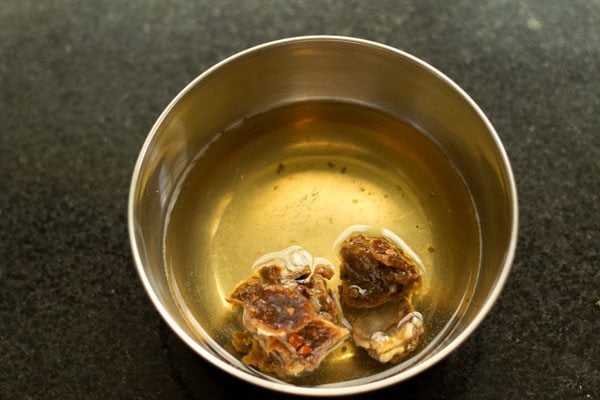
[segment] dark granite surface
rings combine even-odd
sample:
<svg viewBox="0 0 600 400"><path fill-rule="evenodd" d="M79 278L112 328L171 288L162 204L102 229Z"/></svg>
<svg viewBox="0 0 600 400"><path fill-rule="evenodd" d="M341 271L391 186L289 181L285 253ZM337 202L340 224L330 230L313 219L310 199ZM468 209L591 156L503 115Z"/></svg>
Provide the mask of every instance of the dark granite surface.
<svg viewBox="0 0 600 400"><path fill-rule="evenodd" d="M410 381L377 392L371 396L408 399L419 398L600 398L600 1L574 1L338 1L74 1L0 0L0 398L228 398L241 389L248 397L275 398L280 396L252 387L215 369L185 346L162 321L143 291L132 263L126 229L126 204L130 174L140 146L158 114L183 86L210 65L242 49L268 40L304 34L340 34L367 38L401 48L437 66L470 93L493 121L512 161L520 196L521 225L516 259L510 279L491 314L462 347L434 367Z"/></svg>

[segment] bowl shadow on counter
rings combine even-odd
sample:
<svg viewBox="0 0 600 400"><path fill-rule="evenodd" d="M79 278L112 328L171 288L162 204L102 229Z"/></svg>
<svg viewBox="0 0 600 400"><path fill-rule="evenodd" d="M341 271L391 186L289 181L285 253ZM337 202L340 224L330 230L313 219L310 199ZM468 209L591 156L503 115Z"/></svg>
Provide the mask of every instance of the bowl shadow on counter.
<svg viewBox="0 0 600 400"><path fill-rule="evenodd" d="M311 397L294 396L264 389L244 382L220 370L190 350L169 328L166 324L162 323L160 330L161 340L172 377L179 384L182 391L191 399L221 398L226 399L234 398L238 393L245 393L245 398L276 399L288 398L293 399L310 399ZM375 391L352 396L333 397L331 398L366 399L383 398L387 399L400 398L404 399L462 399L465 395L465 389L469 387L469 381L477 367L480 356L478 343L483 340L482 336L475 333L470 341L431 368L406 381Z"/></svg>

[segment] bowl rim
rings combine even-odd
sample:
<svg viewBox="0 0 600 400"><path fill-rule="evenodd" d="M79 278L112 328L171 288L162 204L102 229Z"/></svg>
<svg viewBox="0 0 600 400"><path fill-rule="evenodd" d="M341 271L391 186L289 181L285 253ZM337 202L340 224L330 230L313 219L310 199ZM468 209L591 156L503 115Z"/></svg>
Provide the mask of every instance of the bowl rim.
<svg viewBox="0 0 600 400"><path fill-rule="evenodd" d="M505 284L515 257L518 229L518 202L516 186L511 166L504 147L496 131L487 117L471 97L457 84L443 73L423 60L394 47L369 40L347 36L325 35L309 35L285 38L260 44L238 52L213 65L187 84L174 98L162 112L152 127L140 151L132 174L128 202L128 233L134 261L140 278L147 294L163 319L171 328L188 346L205 359L222 370L242 380L264 388L291 394L313 396L336 396L356 394L383 388L408 379L424 371L440 361L457 348L469 337L487 315L495 303ZM481 307L475 317L456 338L446 344L442 350L404 371L377 381L348 387L305 387L271 381L238 369L203 347L182 329L165 308L156 294L149 280L143 265L137 243L137 237L134 220L135 216L135 198L141 169L149 148L160 127L177 103L200 82L225 65L256 51L285 44L312 41L339 42L363 45L394 53L418 65L447 84L470 105L485 125L501 157L501 162L508 179L508 191L513 212L510 224L510 240L500 273L487 300Z"/></svg>

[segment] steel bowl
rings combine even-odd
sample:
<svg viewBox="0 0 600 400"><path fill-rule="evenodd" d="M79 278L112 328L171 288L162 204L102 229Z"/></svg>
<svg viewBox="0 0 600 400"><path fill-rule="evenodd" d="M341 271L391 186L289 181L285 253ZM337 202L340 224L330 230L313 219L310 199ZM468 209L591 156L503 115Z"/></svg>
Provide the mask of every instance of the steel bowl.
<svg viewBox="0 0 600 400"><path fill-rule="evenodd" d="M220 369L251 383L277 391L307 395L342 395L368 391L406 380L438 362L464 342L491 309L508 276L516 246L518 216L516 188L508 158L496 132L480 108L458 85L432 66L404 52L388 46L355 38L327 36L308 36L270 42L241 52L213 66L186 86L165 109L152 128L140 152L132 177L128 208L129 233L134 260L142 282L157 310L171 328L190 348ZM438 144L458 168L471 194L480 222L481 241L479 275L468 304L460 312L460 317L444 337L414 362L383 378L376 377L322 386L304 387L271 380L233 363L208 340L201 340L181 314L169 286L163 255L164 245L163 235L176 183L199 152L217 133L247 117L283 104L313 99L328 99L361 103L401 118L428 135Z"/></svg>

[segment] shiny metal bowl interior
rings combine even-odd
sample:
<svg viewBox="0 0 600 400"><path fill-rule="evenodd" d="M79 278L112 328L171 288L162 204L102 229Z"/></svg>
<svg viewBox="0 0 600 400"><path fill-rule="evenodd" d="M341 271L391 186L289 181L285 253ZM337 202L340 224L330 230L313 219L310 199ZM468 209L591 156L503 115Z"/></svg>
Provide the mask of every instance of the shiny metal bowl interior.
<svg viewBox="0 0 600 400"><path fill-rule="evenodd" d="M199 354L218 367L248 382L285 392L309 395L339 395L368 391L407 379L434 364L460 345L488 313L506 280L515 251L517 227L517 202L515 185L508 159L495 131L480 109L455 83L431 66L401 51L376 43L345 37L314 36L288 39L264 44L240 53L214 66L189 84L168 106L154 125L140 153L132 179L129 203L129 232L135 262L143 284L158 311L180 338ZM214 135L246 117L282 104L312 99L330 99L361 103L383 110L412 124L437 142L459 169L472 195L481 223L481 267L473 296L461 319L439 344L417 363L386 379L321 387L300 387L271 381L234 366L193 333L182 317L170 292L163 259L163 234L170 200L177 182L186 168Z"/></svg>

